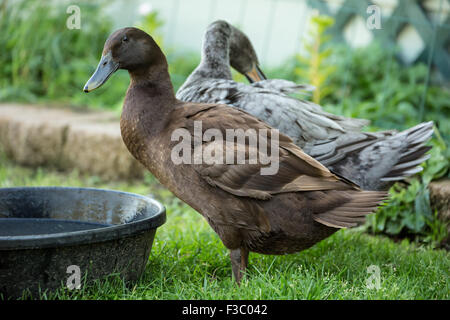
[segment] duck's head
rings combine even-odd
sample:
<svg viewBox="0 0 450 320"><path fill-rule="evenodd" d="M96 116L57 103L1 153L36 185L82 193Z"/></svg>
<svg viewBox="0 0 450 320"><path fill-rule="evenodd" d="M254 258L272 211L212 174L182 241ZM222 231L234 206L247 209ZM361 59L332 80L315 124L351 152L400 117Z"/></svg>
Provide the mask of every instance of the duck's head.
<svg viewBox="0 0 450 320"><path fill-rule="evenodd" d="M245 76L251 82L255 82L267 79L266 77L259 67L259 62L255 51L252 44L248 38L243 32L232 26L232 31L230 41L230 65L236 70Z"/></svg>
<svg viewBox="0 0 450 320"><path fill-rule="evenodd" d="M84 86L84 92L89 92L99 87L105 83L113 73L119 69L129 70L130 74L139 70L148 70L151 65L160 63L161 59L165 61L163 55L152 37L142 30L132 27L128 27L116 31L109 36L105 43L100 61L94 73Z"/></svg>
<svg viewBox="0 0 450 320"><path fill-rule="evenodd" d="M232 33L232 26L227 22L223 20L217 20L208 25L203 41L205 43L214 43L217 48L219 48L220 44L227 45ZM219 39L221 43L216 43Z"/></svg>

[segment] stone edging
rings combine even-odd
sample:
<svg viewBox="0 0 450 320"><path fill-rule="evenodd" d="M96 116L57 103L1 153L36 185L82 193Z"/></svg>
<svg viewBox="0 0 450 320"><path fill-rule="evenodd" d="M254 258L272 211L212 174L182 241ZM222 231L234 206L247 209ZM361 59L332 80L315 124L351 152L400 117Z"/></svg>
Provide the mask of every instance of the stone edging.
<svg viewBox="0 0 450 320"><path fill-rule="evenodd" d="M99 176L106 179L129 179L142 177L145 170L129 153L122 140L120 133L119 122L115 114L108 112L90 112L80 113L64 109L57 109L15 104L0 104L0 144L2 148L10 158L19 164L30 166L51 166L64 170L77 168L80 172Z"/></svg>

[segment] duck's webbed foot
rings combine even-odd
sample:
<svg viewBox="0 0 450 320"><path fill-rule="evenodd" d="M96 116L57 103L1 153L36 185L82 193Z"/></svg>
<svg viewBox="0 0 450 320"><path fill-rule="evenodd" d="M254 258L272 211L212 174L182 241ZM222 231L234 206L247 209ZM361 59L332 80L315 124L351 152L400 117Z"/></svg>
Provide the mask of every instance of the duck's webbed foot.
<svg viewBox="0 0 450 320"><path fill-rule="evenodd" d="M230 256L233 274L235 279L239 286L242 276L246 269L248 264L248 260L249 252L247 249L243 248L239 248L239 249L230 250Z"/></svg>

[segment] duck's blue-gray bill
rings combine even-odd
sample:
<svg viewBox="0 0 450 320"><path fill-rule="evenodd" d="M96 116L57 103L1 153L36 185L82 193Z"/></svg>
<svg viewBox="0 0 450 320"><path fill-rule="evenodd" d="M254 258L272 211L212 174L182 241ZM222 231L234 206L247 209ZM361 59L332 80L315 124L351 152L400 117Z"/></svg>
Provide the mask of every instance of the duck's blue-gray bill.
<svg viewBox="0 0 450 320"><path fill-rule="evenodd" d="M87 93L99 87L105 83L108 79L118 68L119 64L113 61L110 52L106 55L102 56L102 57L94 73L85 85L83 91Z"/></svg>

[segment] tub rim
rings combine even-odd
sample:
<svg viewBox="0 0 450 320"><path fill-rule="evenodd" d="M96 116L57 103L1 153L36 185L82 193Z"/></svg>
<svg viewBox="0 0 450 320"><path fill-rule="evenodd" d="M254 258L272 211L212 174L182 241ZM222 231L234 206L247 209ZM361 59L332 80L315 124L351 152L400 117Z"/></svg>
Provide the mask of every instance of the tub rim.
<svg viewBox="0 0 450 320"><path fill-rule="evenodd" d="M0 193L7 192L16 192L20 190L43 190L48 191L55 190L78 191L92 191L110 193L121 195L137 199L141 199L149 205L157 208L157 212L150 216L145 218L120 224L93 229L78 231L57 233L42 235L1 236L0 237L0 250L36 249L45 248L55 248L64 246L85 245L115 240L139 234L148 231L155 230L166 222L166 209L164 205L158 201L154 199L134 193L108 189L84 187L70 187L48 186L25 187L14 187L0 188Z"/></svg>

